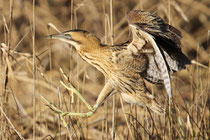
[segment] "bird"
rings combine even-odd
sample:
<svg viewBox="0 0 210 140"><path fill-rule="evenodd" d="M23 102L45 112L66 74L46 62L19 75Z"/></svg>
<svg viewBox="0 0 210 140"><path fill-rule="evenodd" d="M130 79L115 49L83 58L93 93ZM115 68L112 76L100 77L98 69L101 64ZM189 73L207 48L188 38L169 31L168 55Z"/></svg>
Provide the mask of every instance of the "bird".
<svg viewBox="0 0 210 140"><path fill-rule="evenodd" d="M164 114L165 110L156 100L154 95L149 91L145 83L145 80L155 84L163 84L170 99L172 96L171 77L173 73L186 68L186 65L191 64L191 63L187 56L181 51L181 40L182 36L180 31L174 27L168 24L161 18L154 13L138 10L127 11L125 16L128 22L129 30L129 35L128 40L123 43L115 45L103 44L97 36L87 31L79 29L75 29L56 34L53 34L46 37L49 39L57 39L74 46L79 55L88 63L104 74L106 81L104 87L99 94L95 105L90 110L90 112L84 113L72 113L72 115L86 117L92 116L98 108L114 91L118 92L126 102L141 106L145 106L158 114Z"/></svg>

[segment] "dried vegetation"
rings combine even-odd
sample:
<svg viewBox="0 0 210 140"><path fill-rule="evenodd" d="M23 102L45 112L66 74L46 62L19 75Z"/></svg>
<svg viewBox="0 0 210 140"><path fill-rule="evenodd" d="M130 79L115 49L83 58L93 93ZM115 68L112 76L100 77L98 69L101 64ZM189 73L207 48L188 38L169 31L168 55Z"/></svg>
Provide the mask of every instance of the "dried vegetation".
<svg viewBox="0 0 210 140"><path fill-rule="evenodd" d="M209 66L210 62L210 0L145 0L79 0L36 0L34 5L33 1L25 0L0 0L0 40L1 44L0 57L0 139L30 139L34 138L39 139L112 139L114 133L116 139L190 139L196 138L201 139L209 139L210 133L210 101L209 97L210 89L210 70ZM183 35L182 44L182 48L185 53L194 63L185 70L177 73L173 77L173 90L176 108L176 114L161 116L156 115L145 108L143 108L121 102L119 94L116 95L115 126L112 125L113 107L113 99L108 99L105 103L96 113L93 117L87 119L85 118L65 117L69 127L65 127L59 117L46 106L40 95L45 97L54 103L60 108L64 110L76 112L86 112L87 108L80 100L60 84L61 75L58 67L62 67L76 87L84 96L90 104L94 104L98 94L104 85L104 78L102 74L81 59L73 48L62 42L45 40L43 37L51 33L56 33L55 29L49 28L48 23L54 24L59 30L63 31L75 28L85 29L97 35L104 42L111 44L114 38L114 43L119 43L125 41L128 36L128 30L127 23L124 16L126 11L133 9L140 9L148 11L156 11L158 15L181 31ZM163 105L167 108L167 96L163 87L148 84L151 90Z"/></svg>

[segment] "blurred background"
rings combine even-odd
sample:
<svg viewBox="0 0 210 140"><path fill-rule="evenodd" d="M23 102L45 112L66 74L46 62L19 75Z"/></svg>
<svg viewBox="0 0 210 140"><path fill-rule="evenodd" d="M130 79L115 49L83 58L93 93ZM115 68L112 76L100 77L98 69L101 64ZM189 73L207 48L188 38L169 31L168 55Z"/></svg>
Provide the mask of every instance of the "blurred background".
<svg viewBox="0 0 210 140"><path fill-rule="evenodd" d="M0 0L0 40L1 44L0 59L0 139L19 139L22 137L29 139L35 138L40 139L112 139L114 130L115 139L165 139L174 138L178 139L195 138L201 138L208 139L210 134L209 127L209 114L210 72L209 68L210 56L210 47L209 43L210 35L210 0L114 0L36 0L34 6L32 0ZM44 39L44 36L58 32L52 28L52 24L61 31L73 29L81 29L86 30L97 35L103 43L111 44L113 39L115 44L121 43L128 40L128 25L125 17L125 13L133 9L155 12L167 22L181 31L183 36L182 41L182 51L194 62L188 68L173 75L173 90L177 113L173 127L170 122L170 117L161 117L143 107L139 107L125 103L120 101L120 96L116 94L115 128L112 124L113 108L113 101L112 97L108 99L102 107L90 118L64 117L69 127L65 127L59 116L48 108L40 95L43 96L63 110L74 112L87 112L88 110L84 104L74 95L59 83L62 78L59 68L61 67L75 86L82 94L87 101L93 106L101 89L103 88L105 80L103 75L93 67L81 59L73 47L56 40L51 41ZM154 85L147 83L149 88L163 106L167 107L167 96L164 87L160 85ZM36 84L34 83L33 68L34 63L36 67ZM36 98L33 96L34 92L35 85ZM35 59L33 59L33 52L36 54ZM36 99L36 106L32 103Z"/></svg>

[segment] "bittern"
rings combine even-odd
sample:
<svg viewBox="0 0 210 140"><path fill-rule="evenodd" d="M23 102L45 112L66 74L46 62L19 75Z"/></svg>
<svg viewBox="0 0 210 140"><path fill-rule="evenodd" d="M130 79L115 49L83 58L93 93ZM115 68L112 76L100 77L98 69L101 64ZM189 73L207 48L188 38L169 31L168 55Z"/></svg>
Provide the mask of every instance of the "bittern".
<svg viewBox="0 0 210 140"><path fill-rule="evenodd" d="M74 46L77 51L82 58L101 72L102 72L106 79L106 84L99 95L95 105L93 107L89 107L90 112L86 113L68 113L69 115L78 116L91 116L96 110L114 90L120 93L122 97L126 102L148 107L153 111L160 114L165 112L163 108L161 107L147 88L144 80L147 80L152 83L157 84L164 84L166 90L169 96L172 97L171 82L171 75L175 72L186 68L185 65L190 64L190 60L182 53L181 46L181 32L177 29L166 23L159 17L152 13L136 10L134 10L126 13L126 17L128 21L130 34L129 40L122 44L118 45L112 45L102 44L99 38L93 34L83 30L77 29L68 31L61 33L48 36L49 39L58 39ZM81 95L79 97L84 99ZM85 103L88 103L84 100Z"/></svg>

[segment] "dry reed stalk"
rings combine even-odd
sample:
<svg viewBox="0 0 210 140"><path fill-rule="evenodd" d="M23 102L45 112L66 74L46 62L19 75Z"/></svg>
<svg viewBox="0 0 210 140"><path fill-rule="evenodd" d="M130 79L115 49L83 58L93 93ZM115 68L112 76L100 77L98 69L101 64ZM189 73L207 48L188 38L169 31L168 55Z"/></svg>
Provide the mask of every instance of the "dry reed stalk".
<svg viewBox="0 0 210 140"><path fill-rule="evenodd" d="M66 45L55 42L51 42L51 62L50 64L49 53L45 53L49 46L47 41L41 38L47 34L46 24L52 23L62 31L76 27L84 29L94 33L107 42L110 41L111 21L115 23L112 28L112 32L114 32L114 42L119 43L127 39L128 33L126 21L124 17L124 13L129 10L136 9L143 9L147 11L157 11L157 14L181 30L183 36L182 43L182 49L191 59L193 64L184 71L177 73L173 81L173 87L175 95L174 100L177 113L172 121L177 119L171 128L171 134L178 139L209 139L209 106L210 76L210 61L209 56L210 52L209 43L210 34L209 29L209 18L210 14L209 1L205 0L195 1L191 0L179 1L138 1L114 1L110 10L110 1L99 2L96 0L91 1L87 0L84 5L80 5L84 0L67 3L64 1L36 1L36 6L30 1L11 1L0 0L0 10L2 14L0 20L1 44L3 43L10 48L9 51L2 52L3 47L1 45L0 56L0 103L9 120L11 121L15 129L14 130L5 117L1 112L0 119L0 137L6 139L18 139L19 137L15 130L16 129L25 139L32 139L34 135L32 130L36 130L36 139L47 139L51 138L64 139L68 138L70 139L95 138L112 139L111 129L113 131L112 120L112 115L113 111L112 100L108 99L108 102L96 113L94 117L87 120L72 118L65 118L68 123L67 129L59 121L58 117L46 108L40 98L36 98L37 107L36 112L31 104L34 98L30 98L33 93L33 42L33 33L27 29L34 29L32 24L36 23L36 30L34 30L36 35L36 61L36 94L45 96L57 104L63 109L69 111L86 111L81 102L76 102L72 106L71 99L71 94L59 84L60 76L58 70L59 64L70 76L71 81L75 82L75 85L79 85L80 90L88 101L93 104L97 95L102 87L104 79L102 75L93 68L78 57L73 48L66 50ZM164 117L159 117L146 111L139 107L124 105L125 113L131 110L131 114L127 117L131 128L129 129L123 115L124 115L117 95L116 100L116 113L115 117L116 123L116 139L131 138L130 131L132 131L133 137L137 139L144 138L169 139L169 121L168 116ZM160 102L164 103L163 91L161 86L151 86L154 95L160 97ZM36 21L33 23L33 8L35 8L35 15ZM36 129L33 124L36 119ZM90 78L84 78L86 74ZM73 9L80 6L78 10ZM111 8L113 17L111 18ZM36 115L32 117L34 111ZM8 53L7 62L6 59Z"/></svg>

